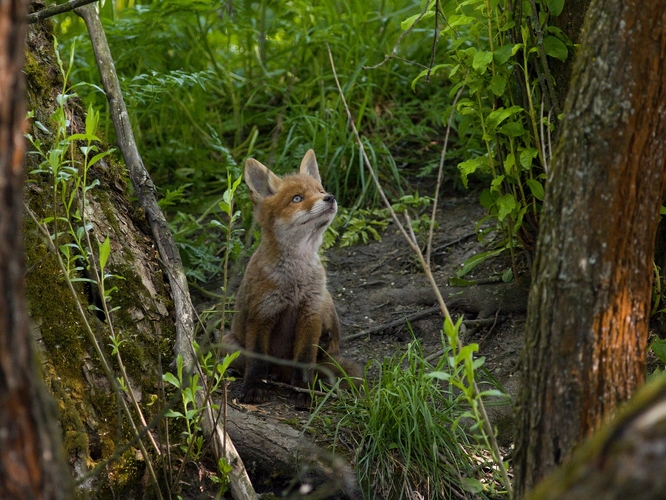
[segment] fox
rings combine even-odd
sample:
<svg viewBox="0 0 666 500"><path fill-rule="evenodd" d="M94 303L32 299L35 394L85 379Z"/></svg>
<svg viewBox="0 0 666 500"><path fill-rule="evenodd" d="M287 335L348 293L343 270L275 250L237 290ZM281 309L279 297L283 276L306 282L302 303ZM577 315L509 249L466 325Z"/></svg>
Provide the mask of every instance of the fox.
<svg viewBox="0 0 666 500"><path fill-rule="evenodd" d="M250 157L245 163L244 176L254 208L255 219L261 228L262 235L260 243L250 260L236 295L235 312L230 332L223 337L224 351L232 352L241 348L258 356L240 356L232 366L244 374L240 400L244 403L263 403L269 399L269 392L263 380L272 377L304 390L312 385L315 370L340 376L339 367L357 381L362 372L357 364L340 356L340 323L331 294L328 290L326 274L318 253L325 231L337 214L336 198L323 189L315 152L311 149L303 156L298 173L279 177L258 161ZM312 403L308 391L292 391L289 402L299 409L308 409ZM293 366L271 363L269 357L295 362Z"/></svg>

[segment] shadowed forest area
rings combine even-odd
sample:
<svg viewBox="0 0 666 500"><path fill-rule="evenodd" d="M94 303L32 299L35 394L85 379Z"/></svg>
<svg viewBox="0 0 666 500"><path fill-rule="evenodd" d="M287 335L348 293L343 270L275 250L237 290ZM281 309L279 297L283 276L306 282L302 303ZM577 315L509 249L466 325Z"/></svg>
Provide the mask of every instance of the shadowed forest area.
<svg viewBox="0 0 666 500"><path fill-rule="evenodd" d="M664 314L666 237L661 221L666 178L666 16L660 2L568 0L349 0L345 1L193 0L73 0L46 5L42 1L3 0L0 6L0 201L0 347L0 498L313 499L659 499L666 490L666 318ZM254 275L288 260L281 244L298 249L303 261L289 268L296 290L322 260L326 286L335 308L341 343L318 318L315 346L334 355L316 368L299 353L264 359L283 347L265 348L248 332L240 359L226 341L240 312L247 332L259 331L259 313L246 312L245 301L269 308L283 296L274 271L265 287L246 290L240 285L255 251ZM263 171L262 164L279 177L300 171L323 185L320 195L338 213L315 228L323 237L299 240L286 215L267 226L267 209L290 215L297 209L273 206L283 181ZM271 346L297 337L314 314L298 302L269 328ZM249 374L276 361L290 384L267 377L249 392ZM289 203L311 206L309 196L299 191Z"/></svg>

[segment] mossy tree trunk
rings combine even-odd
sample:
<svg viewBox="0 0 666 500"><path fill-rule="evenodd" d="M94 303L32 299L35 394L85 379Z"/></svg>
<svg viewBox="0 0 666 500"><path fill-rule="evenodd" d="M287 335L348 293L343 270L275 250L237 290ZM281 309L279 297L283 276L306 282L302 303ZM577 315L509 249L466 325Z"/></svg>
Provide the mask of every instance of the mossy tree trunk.
<svg viewBox="0 0 666 500"><path fill-rule="evenodd" d="M57 401L65 450L71 470L84 491L95 492L96 498L142 498L152 481L147 472L147 458L151 459L159 476L166 441L164 424L151 430L154 439L143 438L150 457L146 457L133 442L134 431L119 398L130 396L114 392L115 378L121 375L118 358L111 352L110 322L89 310L99 299L95 286L75 281L73 294L46 238L30 216L26 216L24 237L27 263L26 288L32 333L39 349L46 385ZM88 171L86 205L78 194L74 206L84 213L92 244L93 258L98 260L98 244L110 238L110 253L104 270L115 277L108 278L107 287L114 287L109 305L115 309L110 315L115 331L123 341L119 349L134 396L147 423L157 416L165 403L160 374L169 370L175 334L172 297L144 213L129 201L124 166L112 155L100 160ZM63 83L54 53L52 23L47 21L30 25L27 35L26 68L28 109L34 113L30 134L41 141L43 150L50 150L54 135L35 125L38 120L45 128L56 130L52 117L58 106L58 95L63 92ZM38 155L28 154L25 168L28 178L24 191L27 207L38 221L47 221L54 216L66 217L60 195L53 195L53 176L41 165ZM85 111L77 98L67 101L68 134L85 133ZM80 174L83 142L74 141L69 148ZM57 246L73 244L63 220L59 224ZM141 418L132 406L132 420L141 423ZM101 152L108 149L108 144L94 142ZM74 216L71 221L76 229L83 223ZM87 278L83 272L72 271L75 278ZM82 314L92 327L92 333L85 328ZM161 474L169 478L170 472L165 464ZM87 250L71 248L72 253L79 254ZM112 373L110 378L104 365L109 365ZM67 61L70 54L64 53L61 58ZM104 359L100 356L95 344L102 350Z"/></svg>
<svg viewBox="0 0 666 500"><path fill-rule="evenodd" d="M593 1L588 9L581 50L574 67L574 74L565 106L564 119L547 186L529 303L518 417L519 432L516 443L515 476L517 498L522 498L527 490L571 453L573 447L611 415L619 402L627 400L644 380L647 333L651 294L652 260L659 210L666 181L666 12L661 1Z"/></svg>
<svg viewBox="0 0 666 500"><path fill-rule="evenodd" d="M23 61L26 7L24 0L1 0L0 5L0 187L0 295L0 499L65 499L71 497L73 490L62 452L54 405L36 371L32 341L30 337L25 296L23 244L22 238L23 200L23 164L24 150L23 127L25 115Z"/></svg>

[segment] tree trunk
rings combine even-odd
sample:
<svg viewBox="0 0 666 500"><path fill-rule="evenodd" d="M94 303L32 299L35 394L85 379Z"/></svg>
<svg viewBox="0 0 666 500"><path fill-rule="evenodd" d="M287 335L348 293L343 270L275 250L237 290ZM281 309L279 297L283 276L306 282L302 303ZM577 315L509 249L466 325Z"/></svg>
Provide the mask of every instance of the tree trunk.
<svg viewBox="0 0 666 500"><path fill-rule="evenodd" d="M612 413L617 404L629 398L645 378L645 356L651 291L652 259L659 209L666 181L666 84L666 12L661 1L643 1L595 1L589 6L581 51L576 61L561 132L547 186L529 303L518 417L519 433L516 444L515 477L517 498L522 498L527 490L571 453L572 448Z"/></svg>
<svg viewBox="0 0 666 500"><path fill-rule="evenodd" d="M23 63L26 9L25 2L20 0L1 0L0 5L0 186L0 304L0 499L63 499L72 497L72 486L62 453L60 435L56 425L55 408L35 370L33 348L29 331L25 295L22 229L23 199L22 195L24 146L23 127L25 116Z"/></svg>

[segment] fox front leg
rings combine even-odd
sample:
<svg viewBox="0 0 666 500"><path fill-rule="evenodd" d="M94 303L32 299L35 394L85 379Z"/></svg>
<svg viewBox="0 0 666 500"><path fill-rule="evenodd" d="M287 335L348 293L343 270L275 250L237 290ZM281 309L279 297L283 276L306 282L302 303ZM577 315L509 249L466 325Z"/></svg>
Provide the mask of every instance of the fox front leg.
<svg viewBox="0 0 666 500"><path fill-rule="evenodd" d="M262 381L268 378L269 370L269 362L265 359L259 359L251 354L248 354L241 395L240 402L253 404L266 402L269 398L269 392L264 381ZM269 335L273 325L271 322L266 323L248 322L246 325L246 340L245 344L246 350L252 353L267 355L269 348Z"/></svg>
<svg viewBox="0 0 666 500"><path fill-rule="evenodd" d="M297 323L294 347L294 360L301 365L306 364L310 367L296 366L293 371L291 384L295 387L303 389L308 389L313 381L314 367L316 363L318 351L318 345L321 334L322 324L320 316L315 314L310 316L302 317ZM290 398L290 402L294 405L296 409L309 409L313 400L308 392L292 391Z"/></svg>

